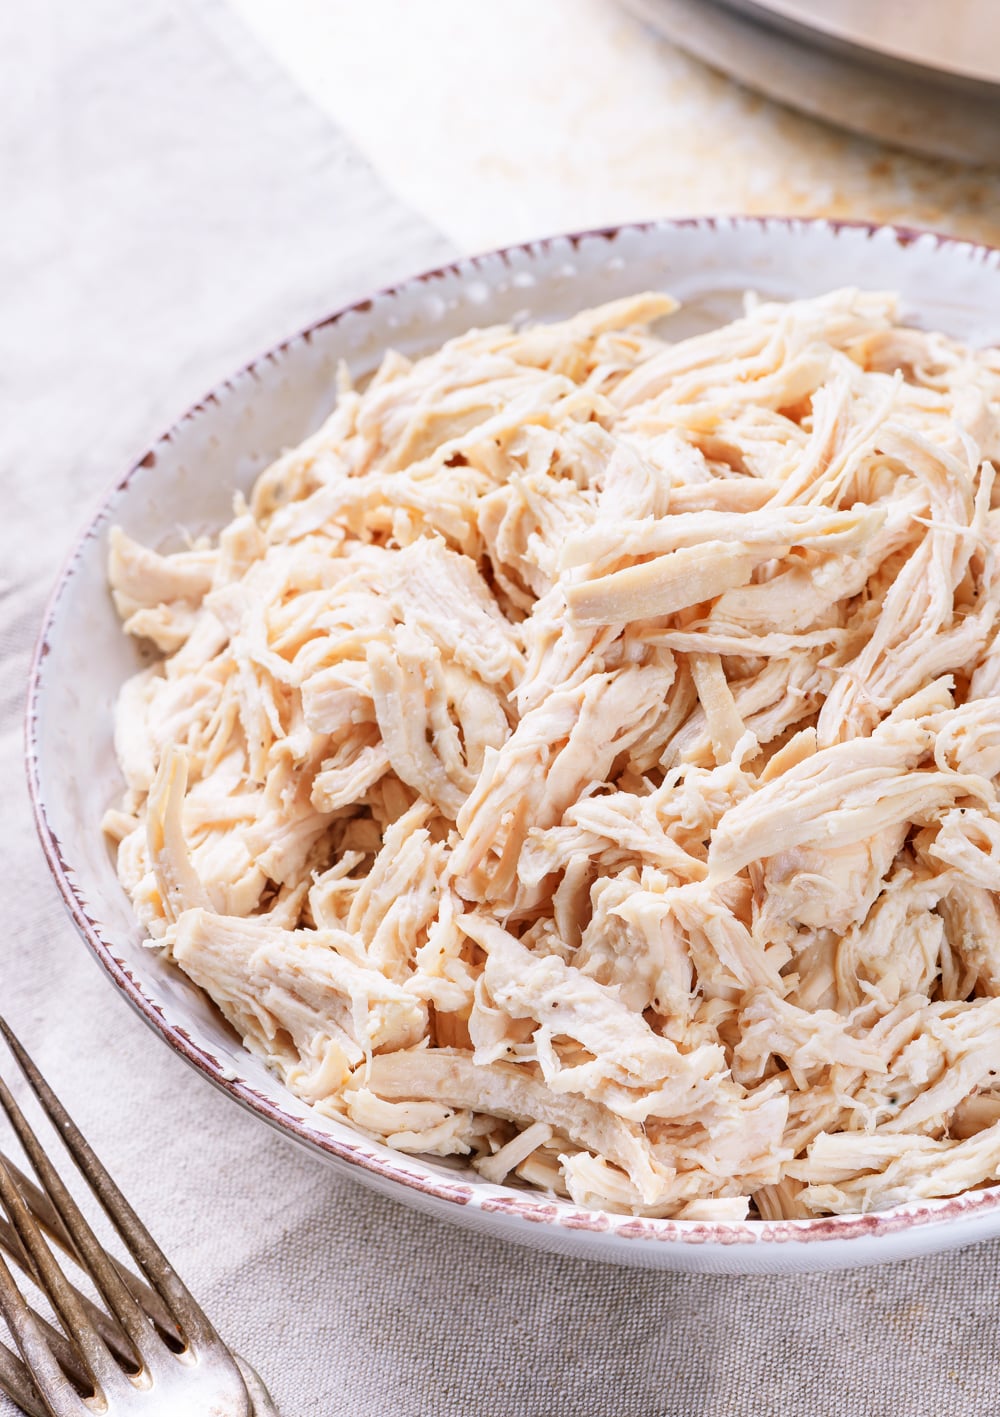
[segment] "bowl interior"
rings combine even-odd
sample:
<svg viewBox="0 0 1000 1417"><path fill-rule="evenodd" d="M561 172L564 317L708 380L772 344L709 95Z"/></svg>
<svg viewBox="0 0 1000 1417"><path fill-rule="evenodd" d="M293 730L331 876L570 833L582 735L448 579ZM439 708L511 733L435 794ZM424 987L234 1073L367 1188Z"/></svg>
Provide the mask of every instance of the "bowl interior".
<svg viewBox="0 0 1000 1417"><path fill-rule="evenodd" d="M232 499L282 450L309 434L333 405L336 367L343 358L358 378L370 372L390 345L412 355L473 326L527 318L546 320L649 287L670 290L685 303L670 332L678 338L734 317L747 289L777 299L815 294L844 285L898 290L904 319L981 344L993 341L1000 324L999 253L929 236L816 223L740 219L704 220L561 238L462 262L329 318L256 361L188 412L114 488L76 546L56 589L40 639L30 695L28 733L29 771L43 845L78 926L120 988L175 1047L233 1095L302 1141L359 1166L390 1189L402 1184L427 1202L457 1201L491 1215L552 1220L592 1252L633 1239L627 1258L649 1263L642 1241L698 1238L703 1256L732 1242L781 1238L760 1223L712 1226L595 1216L507 1187L490 1186L467 1168L399 1155L315 1114L286 1091L242 1045L201 991L145 946L100 829L100 819L122 789L111 731L118 687L141 663L141 652L122 633L105 581L107 531L117 523L139 540L164 549L221 526L231 515ZM862 1233L847 1220L791 1223L791 1233L848 1239ZM799 1263L748 1257L762 1246L750 1243L725 1268L799 1267ZM980 1227L1000 1230L995 1194L981 1192ZM932 1205L917 1209L925 1224L946 1217ZM655 1263L674 1262L660 1242Z"/></svg>

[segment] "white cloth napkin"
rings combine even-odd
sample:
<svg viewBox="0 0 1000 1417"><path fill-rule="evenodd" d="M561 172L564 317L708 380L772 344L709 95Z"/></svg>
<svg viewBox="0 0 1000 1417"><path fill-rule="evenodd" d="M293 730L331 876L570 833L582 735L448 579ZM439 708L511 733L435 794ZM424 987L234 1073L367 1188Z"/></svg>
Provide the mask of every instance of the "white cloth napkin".
<svg viewBox="0 0 1000 1417"><path fill-rule="evenodd" d="M286 1417L726 1417L735 1414L986 1417L997 1412L998 1245L898 1266L816 1278L717 1278L619 1270L535 1253L460 1231L377 1197L274 1135L200 1080L134 1017L78 941L47 874L33 831L23 782L21 712L30 649L56 568L100 491L171 416L255 351L352 295L449 256L445 241L391 199L343 137L309 107L214 0L88 0L0 6L0 100L10 108L0 138L0 485L6 498L0 531L0 780L4 923L0 939L0 1005L227 1339L258 1366Z"/></svg>

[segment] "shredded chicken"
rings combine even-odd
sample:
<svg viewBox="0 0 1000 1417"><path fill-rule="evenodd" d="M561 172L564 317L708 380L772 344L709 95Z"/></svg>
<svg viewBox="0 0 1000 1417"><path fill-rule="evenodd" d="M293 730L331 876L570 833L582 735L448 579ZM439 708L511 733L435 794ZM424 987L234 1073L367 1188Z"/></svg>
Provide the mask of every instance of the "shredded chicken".
<svg viewBox="0 0 1000 1417"><path fill-rule="evenodd" d="M414 363L393 352L362 390L342 372L337 406L322 429L267 470L218 537L166 554L112 533L109 579L126 630L163 654L122 689L115 728L126 796L106 819L123 883L152 942L207 992L245 1039L302 1099L403 1151L465 1157L487 1180L536 1186L609 1211L681 1218L819 1216L959 1193L1000 1180L1000 503L992 465L1000 452L1000 356L899 325L892 296L847 290L791 304L749 302L743 319L675 343L660 329L676 302L645 293L549 326L473 331Z"/></svg>

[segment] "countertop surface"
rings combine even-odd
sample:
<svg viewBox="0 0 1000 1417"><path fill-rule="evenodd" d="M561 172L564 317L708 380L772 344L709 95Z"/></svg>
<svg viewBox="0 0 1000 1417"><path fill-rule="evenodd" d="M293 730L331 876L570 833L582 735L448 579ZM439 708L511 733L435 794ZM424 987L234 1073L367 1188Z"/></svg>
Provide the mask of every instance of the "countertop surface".
<svg viewBox="0 0 1000 1417"><path fill-rule="evenodd" d="M660 216L713 212L822 215L924 226L989 243L1000 242L1000 171L909 155L801 115L732 82L656 36L611 0L440 0L418 5L392 0L228 0L300 86L352 138L390 188L466 252L563 230L577 230Z"/></svg>

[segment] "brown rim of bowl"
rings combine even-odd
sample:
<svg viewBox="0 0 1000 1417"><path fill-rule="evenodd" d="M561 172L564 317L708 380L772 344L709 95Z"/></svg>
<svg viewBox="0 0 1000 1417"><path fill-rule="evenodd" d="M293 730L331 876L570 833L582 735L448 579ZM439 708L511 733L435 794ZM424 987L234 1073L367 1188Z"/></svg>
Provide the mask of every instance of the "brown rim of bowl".
<svg viewBox="0 0 1000 1417"><path fill-rule="evenodd" d="M869 233L890 232L901 248L927 237L938 245L984 252L998 249L938 232L894 224L812 217L731 214L668 218L548 236L478 253L417 274L339 308L304 327L246 363L179 416L104 494L62 565L46 606L29 671L25 718L25 752L29 794L40 842L54 879L78 931L97 960L135 1010L181 1057L217 1087L288 1137L383 1179L444 1202L568 1230L610 1234L619 1239L723 1245L868 1239L993 1211L1000 1205L1000 1184L948 1198L906 1203L880 1212L799 1220L698 1221L645 1218L587 1210L539 1193L480 1194L471 1184L418 1173L420 1163L359 1135L357 1143L344 1141L287 1112L231 1072L167 1018L103 939L49 823L38 775L38 701L51 627L83 549L105 516L114 497L126 488L137 469L154 465L159 447L170 442L176 429L222 397L238 381L298 343L351 314L365 314L377 300L393 298L405 288L476 270L481 264L516 252L531 255L564 241L574 246L591 239L614 240L625 232L746 224L761 227L848 229Z"/></svg>

